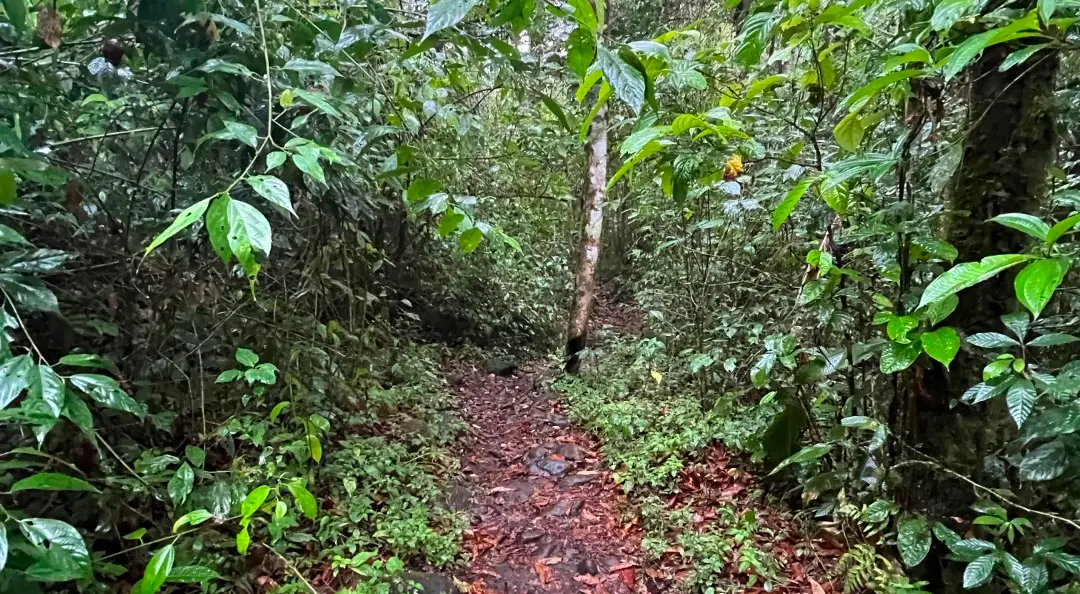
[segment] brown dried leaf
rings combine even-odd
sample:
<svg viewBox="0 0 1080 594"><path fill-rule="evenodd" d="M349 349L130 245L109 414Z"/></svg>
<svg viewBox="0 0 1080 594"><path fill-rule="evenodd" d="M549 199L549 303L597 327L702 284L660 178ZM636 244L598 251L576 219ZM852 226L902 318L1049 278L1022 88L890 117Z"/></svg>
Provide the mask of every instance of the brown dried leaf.
<svg viewBox="0 0 1080 594"><path fill-rule="evenodd" d="M809 581L811 588L811 594L826 594L824 588L816 581L810 577Z"/></svg>
<svg viewBox="0 0 1080 594"><path fill-rule="evenodd" d="M552 573L550 568L541 561L534 563L534 569L538 577L541 584L547 584L551 582L552 578Z"/></svg>
<svg viewBox="0 0 1080 594"><path fill-rule="evenodd" d="M44 5L39 8L37 18L37 35L48 45L54 49L58 48L62 42L62 28L63 20L61 15L55 9Z"/></svg>

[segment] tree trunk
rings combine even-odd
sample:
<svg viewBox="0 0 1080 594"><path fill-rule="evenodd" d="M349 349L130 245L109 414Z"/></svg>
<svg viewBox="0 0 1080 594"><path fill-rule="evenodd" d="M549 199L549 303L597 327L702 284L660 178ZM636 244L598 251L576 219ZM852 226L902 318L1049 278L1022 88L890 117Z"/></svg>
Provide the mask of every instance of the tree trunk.
<svg viewBox="0 0 1080 594"><path fill-rule="evenodd" d="M1037 213L1046 188L1048 170L1055 157L1054 83L1059 61L1057 54L1042 51L1029 62L1000 73L999 66L1011 50L1004 46L989 48L967 74L971 80L967 124L970 130L964 142L962 161L949 186L948 207L956 213L947 226L946 239L958 249L957 262L976 262L989 255L1020 252L1031 243L1029 237L987 220L997 215L1010 212ZM920 409L908 412L916 418L916 437L924 451L980 477L985 455L995 452L1012 434L1002 397L978 407L961 405L949 410L968 388L980 382L986 354L964 347L947 373L940 367L925 370L919 397L910 404ZM967 334L992 331L1004 332L999 316L1017 310L1013 286L1014 273L1000 275L960 294L960 305L945 323L960 328Z"/></svg>
<svg viewBox="0 0 1080 594"><path fill-rule="evenodd" d="M599 259L603 224L603 212L607 171L607 128L605 107L600 110L593 122L585 151L587 169L583 201L583 232L581 236L580 260L575 280L575 297L571 312L568 338L566 372L577 373L580 366L580 352L587 345L590 310L594 299L596 270Z"/></svg>

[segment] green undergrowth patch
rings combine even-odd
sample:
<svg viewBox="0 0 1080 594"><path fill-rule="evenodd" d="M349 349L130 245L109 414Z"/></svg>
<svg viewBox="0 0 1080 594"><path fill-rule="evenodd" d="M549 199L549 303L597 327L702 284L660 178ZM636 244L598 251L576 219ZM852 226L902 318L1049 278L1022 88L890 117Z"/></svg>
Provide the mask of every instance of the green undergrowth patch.
<svg viewBox="0 0 1080 594"><path fill-rule="evenodd" d="M569 404L569 415L600 438L606 463L614 470L613 477L628 492L640 490L670 493L678 489L678 477L685 464L700 457L710 445L721 443L735 451L758 451L758 439L773 412L769 407L744 407L734 394L695 393L693 375L686 363L668 353L663 343L655 338L637 339L613 339L604 349L588 353L588 363L581 375L561 377L554 385Z"/></svg>

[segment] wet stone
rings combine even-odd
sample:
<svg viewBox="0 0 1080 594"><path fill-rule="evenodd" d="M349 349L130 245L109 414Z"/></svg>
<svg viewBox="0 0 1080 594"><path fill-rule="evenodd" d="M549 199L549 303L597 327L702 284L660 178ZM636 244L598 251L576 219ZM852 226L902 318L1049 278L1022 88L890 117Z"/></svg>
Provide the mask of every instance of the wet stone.
<svg viewBox="0 0 1080 594"><path fill-rule="evenodd" d="M587 558L580 560L577 564L577 573L582 574L596 575L599 573L599 569L595 561Z"/></svg>
<svg viewBox="0 0 1080 594"><path fill-rule="evenodd" d="M536 463L547 456L549 452L549 448L542 446L537 446L527 452L524 457L525 462L528 464Z"/></svg>
<svg viewBox="0 0 1080 594"><path fill-rule="evenodd" d="M543 538L545 534L542 530L532 529L528 529L519 534L519 543L526 544L536 542Z"/></svg>
<svg viewBox="0 0 1080 594"><path fill-rule="evenodd" d="M554 452L568 460L575 461L580 461L584 459L584 452L578 445L571 443L561 443L554 450Z"/></svg>
<svg viewBox="0 0 1080 594"><path fill-rule="evenodd" d="M580 509L583 502L580 501L568 499L558 501L546 514L550 517L571 517L576 516Z"/></svg>
<svg viewBox="0 0 1080 594"><path fill-rule="evenodd" d="M559 481L559 486L564 489L570 489L588 484L601 478L603 474L598 472L593 473L587 472L582 472L566 476Z"/></svg>
<svg viewBox="0 0 1080 594"><path fill-rule="evenodd" d="M564 427L569 425L569 420L567 416L557 413L551 413L547 415L547 419L548 423L557 427Z"/></svg>
<svg viewBox="0 0 1080 594"><path fill-rule="evenodd" d="M570 469L571 463L564 460L557 460L549 458L544 458L535 464L536 467L554 477L561 477Z"/></svg>

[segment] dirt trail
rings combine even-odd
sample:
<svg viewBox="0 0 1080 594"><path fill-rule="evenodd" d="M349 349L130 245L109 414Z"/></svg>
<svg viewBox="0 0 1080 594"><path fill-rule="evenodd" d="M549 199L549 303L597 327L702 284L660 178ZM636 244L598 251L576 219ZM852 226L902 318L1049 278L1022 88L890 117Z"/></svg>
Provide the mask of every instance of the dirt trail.
<svg viewBox="0 0 1080 594"><path fill-rule="evenodd" d="M461 413L470 427L463 441L462 469L471 497L470 519L473 526L464 543L472 558L465 577L474 593L576 593L580 591L612 594L634 592L637 586L640 535L624 523L619 511L626 500L600 464L595 441L570 425L555 395L544 386L551 372L533 367L518 370L516 377L503 377L471 369L457 387Z"/></svg>

